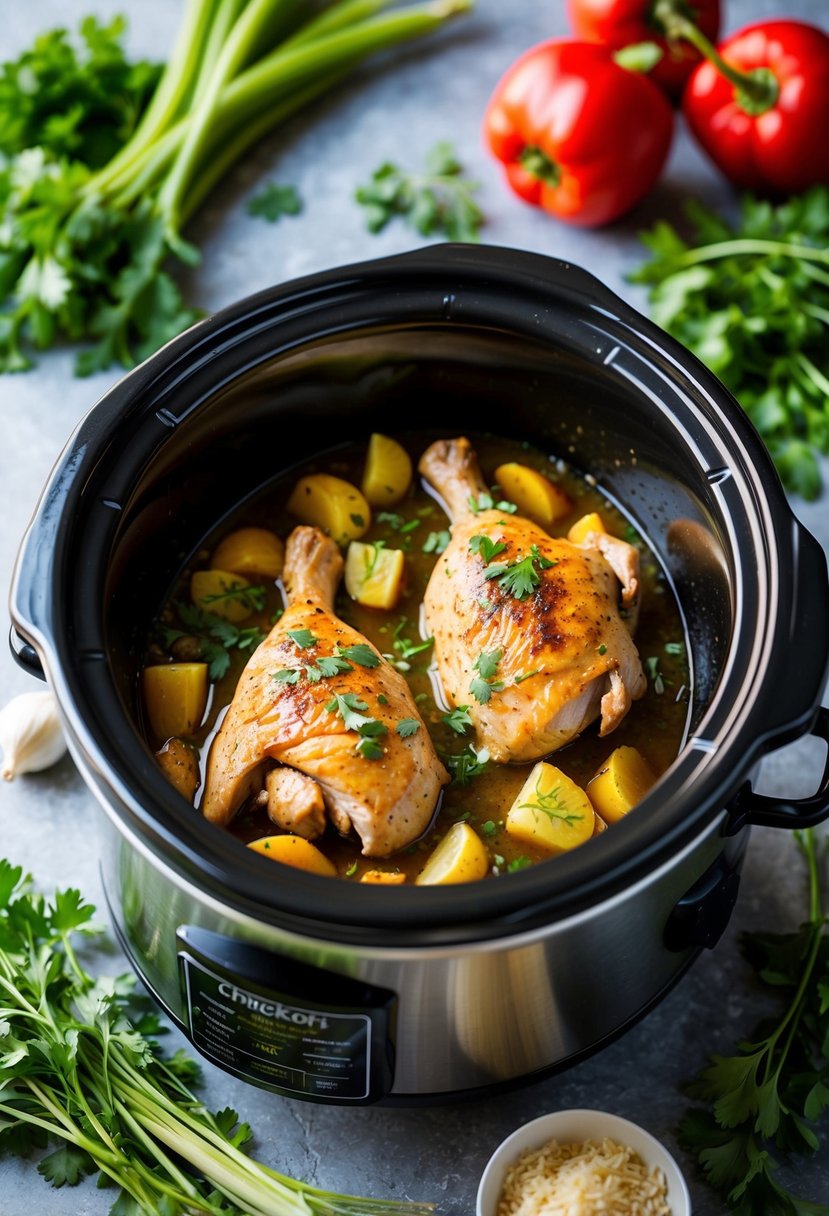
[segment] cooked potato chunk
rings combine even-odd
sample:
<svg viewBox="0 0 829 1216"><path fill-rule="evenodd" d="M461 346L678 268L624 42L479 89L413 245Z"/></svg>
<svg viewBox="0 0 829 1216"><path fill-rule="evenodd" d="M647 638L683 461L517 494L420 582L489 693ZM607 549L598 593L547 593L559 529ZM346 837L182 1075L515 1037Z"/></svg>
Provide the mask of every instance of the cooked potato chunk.
<svg viewBox="0 0 829 1216"><path fill-rule="evenodd" d="M239 574L220 569L198 570L192 574L190 582L190 595L194 604L205 611L221 617L233 623L239 623L251 615L254 610L254 604L251 598L243 593L254 584Z"/></svg>
<svg viewBox="0 0 829 1216"><path fill-rule="evenodd" d="M361 876L360 881L362 883L384 885L399 885L405 883L406 878L405 874L399 872L385 871L373 869L367 871Z"/></svg>
<svg viewBox="0 0 829 1216"><path fill-rule="evenodd" d="M455 823L437 846L416 878L416 885L435 885L454 884L474 881L485 877L491 865L485 845L468 823Z"/></svg>
<svg viewBox="0 0 829 1216"><path fill-rule="evenodd" d="M287 504L288 509L304 523L318 526L341 546L364 535L371 522L371 509L365 497L357 487L342 479L331 475L319 473L300 478L291 494Z"/></svg>
<svg viewBox="0 0 829 1216"><path fill-rule="evenodd" d="M567 537L570 542L577 545L582 544L588 535L592 532L607 533L601 517L597 512L592 512L582 517L572 525L568 532Z"/></svg>
<svg viewBox="0 0 829 1216"><path fill-rule="evenodd" d="M372 506L381 508L396 504L404 497L409 488L412 478L412 462L407 452L396 440L379 433L373 433L370 438L362 485L363 495Z"/></svg>
<svg viewBox="0 0 829 1216"><path fill-rule="evenodd" d="M593 807L583 790L562 772L543 760L534 766L508 813L505 826L507 831L513 838L547 849L552 853L561 853L582 844L593 835L595 819Z"/></svg>
<svg viewBox="0 0 829 1216"><path fill-rule="evenodd" d="M207 701L208 687L208 665L204 663L171 663L144 668L143 676L143 689L146 708L152 732L160 739L193 735L201 723Z"/></svg>
<svg viewBox="0 0 829 1216"><path fill-rule="evenodd" d="M656 775L640 752L632 746L621 746L613 751L607 760L587 784L586 791L597 814L607 823L612 824L618 822L641 800L656 781Z"/></svg>
<svg viewBox="0 0 829 1216"><path fill-rule="evenodd" d="M570 497L541 473L530 467L514 462L499 465L495 472L495 478L504 498L516 504L521 514L548 528L572 511L573 503Z"/></svg>
<svg viewBox="0 0 829 1216"><path fill-rule="evenodd" d="M200 776L198 754L194 748L179 738L173 736L156 754L156 758L167 779L187 801L192 804L197 790L200 784Z"/></svg>
<svg viewBox="0 0 829 1216"><path fill-rule="evenodd" d="M345 567L345 586L351 598L365 606L382 609L392 609L396 604L402 591L405 569L405 556L402 550L381 548L377 545L351 541L348 548Z"/></svg>
<svg viewBox="0 0 829 1216"><path fill-rule="evenodd" d="M283 864L309 872L330 877L336 877L337 872L335 867L322 853L318 848L302 837L291 835L272 835L251 841L247 846L259 853Z"/></svg>
<svg viewBox="0 0 829 1216"><path fill-rule="evenodd" d="M246 527L232 532L221 541L212 554L211 563L212 568L239 574L274 580L281 574L284 557L284 543L273 531L256 527Z"/></svg>

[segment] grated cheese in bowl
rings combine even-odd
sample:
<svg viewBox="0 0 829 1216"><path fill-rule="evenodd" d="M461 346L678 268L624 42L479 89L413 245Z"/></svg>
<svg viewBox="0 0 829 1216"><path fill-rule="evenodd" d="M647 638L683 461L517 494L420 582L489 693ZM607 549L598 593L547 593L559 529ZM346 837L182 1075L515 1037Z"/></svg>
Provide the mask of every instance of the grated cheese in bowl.
<svg viewBox="0 0 829 1216"><path fill-rule="evenodd" d="M656 1166L649 1168L635 1150L608 1137L600 1141L590 1139L573 1143L560 1143L554 1138L535 1150L526 1150L506 1171L496 1216L672 1216L664 1173Z"/></svg>

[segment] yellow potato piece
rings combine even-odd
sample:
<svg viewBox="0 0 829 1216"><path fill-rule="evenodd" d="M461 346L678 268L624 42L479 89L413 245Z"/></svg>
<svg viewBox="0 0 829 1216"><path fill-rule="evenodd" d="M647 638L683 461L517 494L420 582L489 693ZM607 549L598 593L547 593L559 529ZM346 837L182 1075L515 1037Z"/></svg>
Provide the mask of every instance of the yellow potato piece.
<svg viewBox="0 0 829 1216"><path fill-rule="evenodd" d="M499 465L495 472L495 479L502 492L503 498L516 504L520 514L528 517L548 528L573 510L573 503L570 497L541 473L530 467L514 462Z"/></svg>
<svg viewBox="0 0 829 1216"><path fill-rule="evenodd" d="M342 546L364 535L371 522L371 508L361 491L355 485L332 475L319 473L300 478L286 503L288 510L306 524L314 525L320 528Z"/></svg>
<svg viewBox="0 0 829 1216"><path fill-rule="evenodd" d="M399 885L405 883L406 879L405 873L376 870L367 870L360 878L361 883L385 885Z"/></svg>
<svg viewBox="0 0 829 1216"><path fill-rule="evenodd" d="M367 500L372 506L381 508L396 504L404 497L409 488L412 478L412 462L407 452L396 440L379 433L373 433L370 438L361 489Z"/></svg>
<svg viewBox="0 0 829 1216"><path fill-rule="evenodd" d="M635 805L641 801L658 778L649 764L637 749L631 746L621 746L613 751L607 760L587 784L586 791L596 812L606 823L613 824L623 818Z"/></svg>
<svg viewBox="0 0 829 1216"><path fill-rule="evenodd" d="M505 830L515 839L548 850L552 853L560 853L576 847L592 837L595 824L593 806L583 790L562 772L549 763L541 761L535 765L521 789L506 817Z"/></svg>
<svg viewBox="0 0 829 1216"><path fill-rule="evenodd" d="M272 530L255 527L246 527L232 532L219 543L211 556L211 564L213 568L238 574L275 580L281 574L284 560L284 543Z"/></svg>
<svg viewBox="0 0 829 1216"><path fill-rule="evenodd" d="M208 692L208 664L199 662L195 663L174 663L146 667L143 672L143 690L146 709L152 731L160 739L167 740L174 736L192 736L200 726L206 705Z"/></svg>
<svg viewBox="0 0 829 1216"><path fill-rule="evenodd" d="M576 545L582 544L590 532L607 533L601 517L597 512L592 512L577 520L568 531L567 538L570 542Z"/></svg>
<svg viewBox="0 0 829 1216"><path fill-rule="evenodd" d="M381 548L373 544L354 541L349 544L345 566L345 586L351 598L365 606L389 610L394 607L402 592L405 569L405 556L402 550Z"/></svg>
<svg viewBox="0 0 829 1216"><path fill-rule="evenodd" d="M323 855L321 851L307 840L299 836L286 834L263 837L250 842L248 847L259 853L283 864L309 872L329 877L336 877L337 873L335 866Z"/></svg>
<svg viewBox="0 0 829 1216"><path fill-rule="evenodd" d="M190 581L190 595L194 605L208 612L234 623L239 623L251 615L254 609L250 601L243 596L237 593L252 585L249 580L239 574L220 569L211 569L194 572Z"/></svg>
<svg viewBox="0 0 829 1216"><path fill-rule="evenodd" d="M431 885L454 884L475 881L485 877L490 868L490 860L486 847L468 823L455 823L437 846L416 878L416 885Z"/></svg>

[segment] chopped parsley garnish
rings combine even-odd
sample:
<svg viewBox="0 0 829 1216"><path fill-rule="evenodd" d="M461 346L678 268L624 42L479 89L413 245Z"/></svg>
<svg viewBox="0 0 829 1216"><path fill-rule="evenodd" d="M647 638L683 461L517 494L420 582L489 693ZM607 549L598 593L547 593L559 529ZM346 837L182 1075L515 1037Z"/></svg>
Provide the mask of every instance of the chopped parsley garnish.
<svg viewBox="0 0 829 1216"><path fill-rule="evenodd" d="M360 712L368 709L368 704L356 694L346 693L348 694L335 694L332 700L325 707L328 713L338 712L342 718L346 729L359 731L365 724L374 720L364 715Z"/></svg>
<svg viewBox="0 0 829 1216"><path fill-rule="evenodd" d="M325 677L331 677L342 672L347 671L352 669L351 664L343 657L339 655L323 656L317 659L316 667L321 675Z"/></svg>
<svg viewBox="0 0 829 1216"><path fill-rule="evenodd" d="M522 855L510 861L507 865L507 871L510 873L516 872L525 868L531 865L531 860L527 857Z"/></svg>
<svg viewBox="0 0 829 1216"><path fill-rule="evenodd" d="M479 534L472 537L469 542L469 549L471 553L480 555L485 563L490 563L497 556L506 550L507 546L504 542L497 542L482 534Z"/></svg>
<svg viewBox="0 0 829 1216"><path fill-rule="evenodd" d="M540 572L554 566L556 562L543 556L536 545L532 545L529 555L524 558L511 563L499 562L491 563L485 568L484 577L488 580L496 579L499 587L519 600L523 600L529 597L539 585L541 580Z"/></svg>
<svg viewBox="0 0 829 1216"><path fill-rule="evenodd" d="M352 513L349 518L355 527L362 528L365 526L365 522L364 517L360 514L356 513Z"/></svg>
<svg viewBox="0 0 829 1216"><path fill-rule="evenodd" d="M400 619L394 631L392 646L395 653L387 653L383 656L399 671L404 673L411 670L410 659L430 648L434 642L434 638L430 637L423 641L414 642L403 636L402 631L408 626L408 620L405 616Z"/></svg>
<svg viewBox="0 0 829 1216"><path fill-rule="evenodd" d="M262 611L266 606L267 591L265 585L245 585L238 583L231 583L224 591L206 595L199 597L199 603L208 608L220 602L237 601L252 612Z"/></svg>
<svg viewBox="0 0 829 1216"><path fill-rule="evenodd" d="M439 555L443 553L450 543L451 535L448 530L443 530L439 531L430 531L422 546L422 552L426 554L433 553Z"/></svg>
<svg viewBox="0 0 829 1216"><path fill-rule="evenodd" d="M665 690L665 680L659 668L659 658L656 656L652 656L645 659L644 663L647 675L653 686L654 692L658 695L662 695Z"/></svg>
<svg viewBox="0 0 829 1216"><path fill-rule="evenodd" d="M398 722L395 728L398 734L402 738L410 737L415 734L420 728L420 723L417 719L411 718L406 718Z"/></svg>
<svg viewBox="0 0 829 1216"><path fill-rule="evenodd" d="M471 743L466 750L460 754L444 756L444 762L447 768L452 775L452 784L462 786L468 784L470 780L484 771L490 759L490 753L485 747L477 751Z"/></svg>
<svg viewBox="0 0 829 1216"><path fill-rule="evenodd" d="M291 685L295 685L298 683L301 673L300 669L296 668L284 668L272 674L272 677L275 681Z"/></svg>
<svg viewBox="0 0 829 1216"><path fill-rule="evenodd" d="M534 675L539 674L540 669L534 669L527 672L516 675L513 682L517 685Z"/></svg>
<svg viewBox="0 0 829 1216"><path fill-rule="evenodd" d="M401 531L406 521L404 516L398 513L383 511L379 511L375 517L376 523L385 523L394 531Z"/></svg>
<svg viewBox="0 0 829 1216"><path fill-rule="evenodd" d="M441 716L441 722L459 735L463 735L472 724L468 705L462 705Z"/></svg>
<svg viewBox="0 0 829 1216"><path fill-rule="evenodd" d="M336 655L360 666L371 668L378 666L381 660L379 655L368 645L364 643L359 643L346 647L337 647Z"/></svg>
<svg viewBox="0 0 829 1216"><path fill-rule="evenodd" d="M508 514L515 514L517 511L517 505L506 500L495 500L492 493L482 492L476 496L470 495L468 499L468 504L472 512L475 514L485 510L496 509Z"/></svg>
<svg viewBox="0 0 829 1216"><path fill-rule="evenodd" d="M481 652L473 665L478 674L472 681L470 685L470 691L476 700L481 704L486 704L490 699L493 691L499 691L503 689L504 681L496 681L494 678L503 655L503 648L498 648L491 652Z"/></svg>
<svg viewBox="0 0 829 1216"><path fill-rule="evenodd" d="M497 826L495 822L491 820L489 820L480 825L480 830L483 835L487 836L491 836L495 834L497 830Z"/></svg>
<svg viewBox="0 0 829 1216"><path fill-rule="evenodd" d="M683 641L677 641L665 643L664 648L666 654L677 657L683 656L685 652L685 645Z"/></svg>
<svg viewBox="0 0 829 1216"><path fill-rule="evenodd" d="M356 860L345 870L345 876L352 877L356 873L358 864Z"/></svg>
<svg viewBox="0 0 829 1216"><path fill-rule="evenodd" d="M294 641L296 645L302 649L306 649L316 645L319 639L307 628L291 630L287 631L289 637Z"/></svg>
<svg viewBox="0 0 829 1216"><path fill-rule="evenodd" d="M356 731L360 737L355 749L364 759L375 760L382 758L383 749L378 740L389 732L385 724L362 713L368 708L368 704L355 694L335 694L333 699L325 707L329 713L338 712L342 718L346 729Z"/></svg>
<svg viewBox="0 0 829 1216"><path fill-rule="evenodd" d="M174 606L180 622L186 629L172 628L162 624L160 629L163 645L168 648L177 640L184 637L194 637L198 644L202 659L208 663L209 678L214 681L221 679L229 670L231 662L230 650L244 651L257 649L267 634L255 627L240 628L224 618L184 602L177 602Z"/></svg>
<svg viewBox="0 0 829 1216"><path fill-rule="evenodd" d="M597 652L600 656L604 656L607 652L607 645L603 643L597 648Z"/></svg>

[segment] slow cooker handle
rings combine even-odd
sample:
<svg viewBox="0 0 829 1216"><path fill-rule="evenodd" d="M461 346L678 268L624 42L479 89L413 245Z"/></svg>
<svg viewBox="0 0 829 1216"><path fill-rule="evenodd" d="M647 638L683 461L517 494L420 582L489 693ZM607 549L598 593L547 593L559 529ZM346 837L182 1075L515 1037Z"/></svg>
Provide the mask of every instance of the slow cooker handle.
<svg viewBox="0 0 829 1216"><path fill-rule="evenodd" d="M750 783L746 783L737 793L729 805L728 835L734 834L747 825L802 829L816 825L829 818L829 707L820 706L815 721L807 734L827 742L827 750L822 777L818 789L811 796L795 799L779 798L757 794L752 789Z"/></svg>
<svg viewBox="0 0 829 1216"><path fill-rule="evenodd" d="M12 655L16 662L29 674L45 682L46 676L40 658L35 648L27 641L21 635L14 626L11 626L9 636L9 644Z"/></svg>

